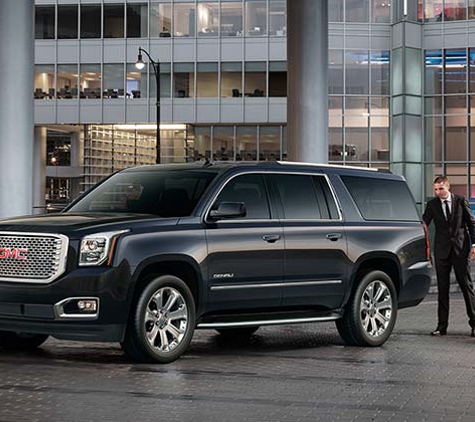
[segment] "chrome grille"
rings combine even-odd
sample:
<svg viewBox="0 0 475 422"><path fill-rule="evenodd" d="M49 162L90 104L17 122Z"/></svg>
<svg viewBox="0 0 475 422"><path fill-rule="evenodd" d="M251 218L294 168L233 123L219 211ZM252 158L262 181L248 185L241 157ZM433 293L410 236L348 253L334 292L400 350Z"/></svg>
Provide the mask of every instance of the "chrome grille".
<svg viewBox="0 0 475 422"><path fill-rule="evenodd" d="M65 271L68 240L67 236L56 234L34 233L0 232L0 281L4 281L38 283L48 283L59 277Z"/></svg>

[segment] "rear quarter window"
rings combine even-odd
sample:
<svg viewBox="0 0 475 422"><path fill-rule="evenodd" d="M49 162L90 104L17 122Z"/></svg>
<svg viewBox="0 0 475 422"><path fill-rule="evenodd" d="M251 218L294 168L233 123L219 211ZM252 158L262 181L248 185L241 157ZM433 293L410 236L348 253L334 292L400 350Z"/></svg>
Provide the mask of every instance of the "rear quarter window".
<svg viewBox="0 0 475 422"><path fill-rule="evenodd" d="M340 176L346 186L357 206L361 214L365 220L407 221L421 221L418 213L412 196L409 189L404 181L381 179L365 177L345 176Z"/></svg>

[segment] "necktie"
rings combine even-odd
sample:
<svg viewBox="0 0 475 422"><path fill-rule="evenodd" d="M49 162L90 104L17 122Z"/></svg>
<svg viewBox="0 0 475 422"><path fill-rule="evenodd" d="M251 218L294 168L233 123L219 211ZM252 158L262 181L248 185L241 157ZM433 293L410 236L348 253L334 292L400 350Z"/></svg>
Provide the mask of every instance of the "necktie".
<svg viewBox="0 0 475 422"><path fill-rule="evenodd" d="M449 204L449 201L445 200L444 202L445 206L445 212L447 220L448 221L450 222L451 216Z"/></svg>

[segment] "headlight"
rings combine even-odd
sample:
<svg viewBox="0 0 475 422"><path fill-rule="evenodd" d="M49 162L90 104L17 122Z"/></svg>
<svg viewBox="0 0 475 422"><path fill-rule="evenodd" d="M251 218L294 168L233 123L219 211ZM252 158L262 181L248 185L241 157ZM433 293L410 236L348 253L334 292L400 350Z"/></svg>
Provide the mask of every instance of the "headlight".
<svg viewBox="0 0 475 422"><path fill-rule="evenodd" d="M114 247L116 239L120 234L128 232L130 230L122 230L118 231L104 232L86 236L81 240L79 258L79 266L97 266L102 264L107 260L112 257Z"/></svg>

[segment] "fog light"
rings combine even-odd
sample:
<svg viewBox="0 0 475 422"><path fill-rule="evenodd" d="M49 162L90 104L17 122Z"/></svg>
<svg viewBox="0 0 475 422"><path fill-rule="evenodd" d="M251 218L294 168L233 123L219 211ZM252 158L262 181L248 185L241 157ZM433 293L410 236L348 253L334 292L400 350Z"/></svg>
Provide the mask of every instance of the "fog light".
<svg viewBox="0 0 475 422"><path fill-rule="evenodd" d="M97 310L97 301L95 300L79 300L77 303L78 308L80 311L91 312L96 312Z"/></svg>
<svg viewBox="0 0 475 422"><path fill-rule="evenodd" d="M100 305L99 298L95 297L71 297L63 300L55 304L54 307L55 317L58 319L88 319L90 320L97 319L99 315L99 309Z"/></svg>

